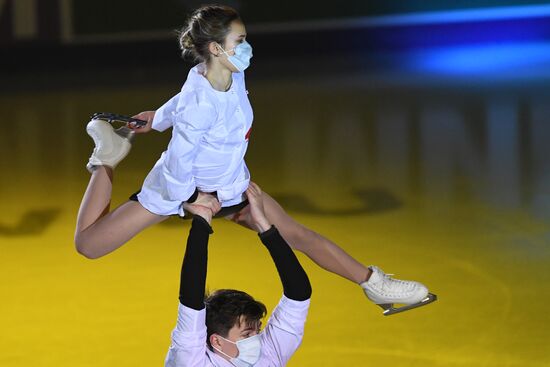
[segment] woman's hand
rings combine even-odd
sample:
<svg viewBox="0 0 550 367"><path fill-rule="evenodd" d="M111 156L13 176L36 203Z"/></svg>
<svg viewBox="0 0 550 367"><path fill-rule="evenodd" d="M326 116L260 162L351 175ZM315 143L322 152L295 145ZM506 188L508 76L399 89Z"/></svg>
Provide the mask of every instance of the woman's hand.
<svg viewBox="0 0 550 367"><path fill-rule="evenodd" d="M221 205L215 196L207 193L199 192L197 199L192 203L183 202L183 206L184 210L194 215L198 215L203 218L210 224L213 216L221 209Z"/></svg>
<svg viewBox="0 0 550 367"><path fill-rule="evenodd" d="M251 181L248 188L246 192L250 207L248 215L249 215L249 224L253 226L256 231L260 233L264 232L270 229L271 227L270 223L267 218L265 214L263 203L262 191L258 185Z"/></svg>
<svg viewBox="0 0 550 367"><path fill-rule="evenodd" d="M148 132L152 130L152 122L156 111L145 111L131 117L135 118L140 119L148 122L147 123L146 125L140 127L138 126L134 123L129 123L128 122L127 127L131 129L136 133L144 133Z"/></svg>

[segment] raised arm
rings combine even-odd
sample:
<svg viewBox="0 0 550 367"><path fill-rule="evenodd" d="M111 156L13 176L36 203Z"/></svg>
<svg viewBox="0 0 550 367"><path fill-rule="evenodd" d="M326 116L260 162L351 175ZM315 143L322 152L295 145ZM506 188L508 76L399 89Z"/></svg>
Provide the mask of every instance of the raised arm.
<svg viewBox="0 0 550 367"><path fill-rule="evenodd" d="M207 270L207 251L209 235L213 233L212 229L210 225L213 214L220 210L220 204L216 198L212 195L206 195L207 201L204 205L184 203L184 208L193 215L192 225L188 236L186 249L181 269L180 280L179 300L182 305L197 310L202 310L204 307L204 294Z"/></svg>
<svg viewBox="0 0 550 367"><path fill-rule="evenodd" d="M261 334L262 350L275 366L285 366L302 341L312 290L307 275L289 246L281 236L276 228L269 223L264 214L261 191L257 185L251 183L247 193L250 204L250 218L259 233L260 238L268 250L275 264L283 286L284 295L270 317L266 327Z"/></svg>
<svg viewBox="0 0 550 367"><path fill-rule="evenodd" d="M210 194L209 207L195 204L185 204L185 209L194 215L188 238L180 275L180 282L178 316L176 327L172 333L172 342L165 361L165 367L196 367L205 365L206 358L206 342L207 334L205 320L206 311L204 304L204 296L207 268L207 251L209 236L212 232L210 224L213 213L217 212L220 208L219 202Z"/></svg>
<svg viewBox="0 0 550 367"><path fill-rule="evenodd" d="M247 192L247 196L250 203L250 215L261 240L269 252L274 262L283 286L284 295L291 300L302 301L308 300L311 296L312 291L309 279L294 253L290 247L280 234L275 226L270 224L265 215L263 207L261 190L255 183L251 182Z"/></svg>
<svg viewBox="0 0 550 367"><path fill-rule="evenodd" d="M212 230L208 221L199 215L194 215L187 242L186 250L182 265L180 276L180 282L179 299L181 304L187 307L197 310L202 310L204 307L204 294L207 271L207 256L208 240Z"/></svg>

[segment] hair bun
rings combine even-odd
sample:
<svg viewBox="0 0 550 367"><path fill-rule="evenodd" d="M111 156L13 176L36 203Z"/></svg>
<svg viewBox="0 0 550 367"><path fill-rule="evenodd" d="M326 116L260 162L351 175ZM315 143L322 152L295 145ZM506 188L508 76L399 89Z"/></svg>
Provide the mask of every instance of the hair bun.
<svg viewBox="0 0 550 367"><path fill-rule="evenodd" d="M209 50L209 43L214 42L222 44L230 30L231 22L240 20L239 14L233 9L227 6L207 5L196 10L191 14L186 23L177 33L180 48L183 59L195 62L208 62L212 56Z"/></svg>
<svg viewBox="0 0 550 367"><path fill-rule="evenodd" d="M185 31L181 38L181 44L182 48L187 49L194 49L195 47L195 45L189 30Z"/></svg>

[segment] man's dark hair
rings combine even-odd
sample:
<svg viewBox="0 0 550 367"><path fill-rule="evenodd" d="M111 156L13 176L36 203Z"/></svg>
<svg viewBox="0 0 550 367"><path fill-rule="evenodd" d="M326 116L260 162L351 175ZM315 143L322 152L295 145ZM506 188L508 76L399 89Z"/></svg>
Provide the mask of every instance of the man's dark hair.
<svg viewBox="0 0 550 367"><path fill-rule="evenodd" d="M241 320L249 326L264 318L267 312L265 305L244 292L230 289L220 289L205 297L207 336L207 343L211 348L210 339L211 334L218 334L224 337L228 335L229 330L236 324L240 326Z"/></svg>

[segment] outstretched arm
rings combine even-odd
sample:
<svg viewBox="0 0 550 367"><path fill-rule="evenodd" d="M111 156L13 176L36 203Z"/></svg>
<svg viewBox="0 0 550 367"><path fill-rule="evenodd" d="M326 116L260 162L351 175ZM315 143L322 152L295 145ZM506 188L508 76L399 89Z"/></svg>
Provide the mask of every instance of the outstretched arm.
<svg viewBox="0 0 550 367"><path fill-rule="evenodd" d="M247 192L248 199L250 203L250 219L259 233L260 238L268 250L277 268L284 290L284 295L270 317L266 327L261 335L262 345L262 351L275 365L282 366L286 365L288 361L299 346L303 337L305 323L309 306L311 294L311 286L307 275L289 246L279 233L275 226L271 225L266 218L263 208L262 192L257 185L251 183Z"/></svg>
<svg viewBox="0 0 550 367"><path fill-rule="evenodd" d="M251 182L247 192L247 196L250 203L250 215L252 220L261 240L268 250L275 264L284 289L284 294L287 298L298 301L304 301L310 298L312 291L308 276L304 270L290 247L280 234L275 226L270 224L265 215L263 206L261 189L255 183Z"/></svg>
<svg viewBox="0 0 550 367"><path fill-rule="evenodd" d="M187 241L186 249L181 269L179 297L180 303L185 306L196 310L200 310L204 308L204 294L207 270L207 252L209 235L213 232L210 225L212 217L212 210L208 207L196 204L188 204L184 204L186 210L194 214L191 227ZM220 208L219 202L211 195L207 195L210 205L216 213Z"/></svg>
<svg viewBox="0 0 550 367"><path fill-rule="evenodd" d="M173 126L172 118L177 106L178 101L180 94L178 93L155 111L144 111L132 117L144 120L148 122L145 126L139 128L132 124L126 125L137 133L145 133L150 131L153 129L161 132Z"/></svg>
<svg viewBox="0 0 550 367"><path fill-rule="evenodd" d="M131 122L127 124L127 127L133 130L134 132L139 133L146 133L152 130L152 125L155 115L156 111L144 111L131 117L136 118L142 120L147 121L147 124L143 126L137 126L135 123Z"/></svg>

